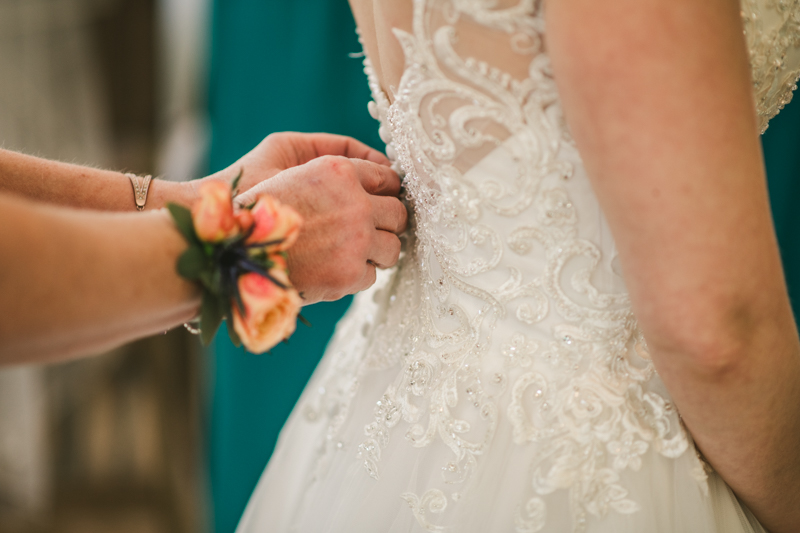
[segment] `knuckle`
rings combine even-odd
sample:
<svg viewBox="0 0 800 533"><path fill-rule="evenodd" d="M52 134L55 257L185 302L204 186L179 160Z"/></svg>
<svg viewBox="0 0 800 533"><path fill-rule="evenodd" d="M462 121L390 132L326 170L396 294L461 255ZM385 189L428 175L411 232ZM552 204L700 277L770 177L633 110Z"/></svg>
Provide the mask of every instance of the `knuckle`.
<svg viewBox="0 0 800 533"><path fill-rule="evenodd" d="M354 261L350 261L343 270L342 288L353 290L351 288L357 287L363 275L363 266L361 262Z"/></svg>
<svg viewBox="0 0 800 533"><path fill-rule="evenodd" d="M373 241L373 235L374 229L371 223L369 225L365 225L359 230L354 233L354 241L356 248L364 260Z"/></svg>
<svg viewBox="0 0 800 533"><path fill-rule="evenodd" d="M335 260L330 263L335 266L332 269L329 276L332 287L336 290L344 292L345 295L351 293L354 286L357 285L363 274L363 265L360 253L351 249L342 250L336 254Z"/></svg>
<svg viewBox="0 0 800 533"><path fill-rule="evenodd" d="M373 225L373 208L368 197L361 194L339 196L339 209L336 216L340 223L342 230L346 235L347 242L362 239L367 229Z"/></svg>
<svg viewBox="0 0 800 533"><path fill-rule="evenodd" d="M383 166L376 163L371 163L370 167L372 171L376 191L377 190L384 190L389 188L391 184L391 180L394 172Z"/></svg>
<svg viewBox="0 0 800 533"><path fill-rule="evenodd" d="M378 266L382 268L390 268L397 264L401 250L401 240L395 235L390 233L385 238L383 253L382 253L385 263Z"/></svg>
<svg viewBox="0 0 800 533"><path fill-rule="evenodd" d="M399 256L401 252L402 244L400 239L397 235L392 235L391 247L392 255L392 266L398 262Z"/></svg>
<svg viewBox="0 0 800 533"><path fill-rule="evenodd" d="M379 188L384 183L385 179L381 171L381 167L375 163L371 163L365 166L368 170L369 178L376 188Z"/></svg>
<svg viewBox="0 0 800 533"><path fill-rule="evenodd" d="M328 291L326 297L326 301L336 301L348 296L350 292L342 288L337 288Z"/></svg>
<svg viewBox="0 0 800 533"><path fill-rule="evenodd" d="M333 299L332 297L329 301L337 301L350 295L350 293L345 291L341 291L334 293Z"/></svg>
<svg viewBox="0 0 800 533"><path fill-rule="evenodd" d="M376 282L377 276L376 267L373 265L368 265L368 270L358 290L365 290L372 286Z"/></svg>
<svg viewBox="0 0 800 533"><path fill-rule="evenodd" d="M362 195L358 195L352 203L353 214L353 218L361 227L366 223L372 224L373 214L373 208L372 204L368 198ZM363 233L363 231L358 233Z"/></svg>
<svg viewBox="0 0 800 533"><path fill-rule="evenodd" d="M328 286L328 292L333 295L338 297L334 299L338 299L347 293L348 284L345 277L340 270L336 273L331 275Z"/></svg>
<svg viewBox="0 0 800 533"><path fill-rule="evenodd" d="M281 144L285 142L290 138L289 133L285 132L274 132L266 136L262 142L264 144Z"/></svg>
<svg viewBox="0 0 800 533"><path fill-rule="evenodd" d="M324 168L329 168L333 166L333 162L336 156L326 155L321 155L313 160L312 163L316 165L320 166Z"/></svg>
<svg viewBox="0 0 800 533"><path fill-rule="evenodd" d="M395 207L396 213L396 220L395 233L399 234L404 232L407 227L408 217L408 213L406 208L399 199L392 203Z"/></svg>
<svg viewBox="0 0 800 533"><path fill-rule="evenodd" d="M349 159L341 156L325 155L318 158L318 160L329 174L338 178L351 179L355 176L354 165Z"/></svg>
<svg viewBox="0 0 800 533"><path fill-rule="evenodd" d="M366 261L371 243L369 239L365 237L364 232L358 231L352 233L347 245L347 249L342 255L342 259L346 265L345 269L347 274L354 276L358 275L357 270L361 268L363 261Z"/></svg>

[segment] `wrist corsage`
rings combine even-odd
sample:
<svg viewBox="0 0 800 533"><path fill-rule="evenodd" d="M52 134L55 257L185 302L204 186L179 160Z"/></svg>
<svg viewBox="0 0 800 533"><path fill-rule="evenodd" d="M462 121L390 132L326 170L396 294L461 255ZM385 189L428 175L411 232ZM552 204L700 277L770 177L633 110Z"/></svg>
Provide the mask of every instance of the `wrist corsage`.
<svg viewBox="0 0 800 533"><path fill-rule="evenodd" d="M183 278L201 284L203 291L199 322L203 344L209 344L224 319L231 339L236 346L243 344L252 353L265 353L294 332L302 301L300 295L290 284L285 252L297 239L303 221L298 213L267 195L262 195L251 205L234 207L233 199L241 173L231 185L220 181L210 181L199 186L200 199L190 209L176 204L169 204L168 209L189 246L178 260L177 271Z"/></svg>

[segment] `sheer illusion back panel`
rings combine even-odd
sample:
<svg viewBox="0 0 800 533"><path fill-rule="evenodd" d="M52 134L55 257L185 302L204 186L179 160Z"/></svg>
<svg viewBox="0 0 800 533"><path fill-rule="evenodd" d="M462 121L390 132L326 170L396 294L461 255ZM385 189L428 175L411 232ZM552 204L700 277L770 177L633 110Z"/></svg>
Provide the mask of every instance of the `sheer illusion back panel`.
<svg viewBox="0 0 800 533"><path fill-rule="evenodd" d="M766 128L769 121L791 100L800 72L800 21L797 14L798 6L796 1L741 0L743 23L750 55L757 109L762 130ZM350 0L351 6L363 39L364 51L371 59L376 76L389 99L393 102L393 88L397 88L404 69L404 58L401 46L394 34L395 28L412 33L413 0ZM482 23L461 20L458 29L459 42L454 47L461 57L472 57L496 68L520 81L528 77L530 59L508 53L508 26L493 28ZM449 2L433 2L433 18L438 14L445 20L447 11L455 11L456 7L471 3L487 12L493 12L498 20L510 11L521 18L532 11L541 0L494 0L487 2L470 0Z"/></svg>
<svg viewBox="0 0 800 533"><path fill-rule="evenodd" d="M507 83L514 81L519 85L529 78L531 61L544 43L521 31L510 41L508 22L491 26L464 16L452 20L456 8L448 8L446 2L437 7L426 6L425 24L435 33L434 27L442 29L439 39L451 38L447 34L452 29L452 51L460 58L469 58L475 66L493 71ZM389 103L393 103L405 68L406 58L397 31L413 35L413 3L376 0L353 0L351 4L359 29L365 53L375 74L376 86ZM460 171L464 172L483 159L499 141L507 139L510 133L493 120L474 116L467 125L472 133L486 132L493 142L474 143L456 147L457 153L454 163ZM432 130L437 126L429 121L444 121L455 111L463 107L463 99L444 97L428 103L430 114L420 117ZM514 0L499 0L491 6L500 13L503 9L512 11L503 15L524 15L532 9L534 2L518 2ZM472 86L470 78L457 70L448 70L447 65L442 65L442 74L455 83L466 83L479 91L485 91L485 87Z"/></svg>
<svg viewBox="0 0 800 533"><path fill-rule="evenodd" d="M357 296L283 432L274 455L244 515L239 531L358 532L486 531L620 533L736 533L762 530L722 480L700 459L653 364L631 308L613 239L565 123L546 48L542 4L535 0L354 0L353 6L367 56L365 66L374 101L369 106L391 159L404 178L413 223L398 267L383 273L373 288ZM761 129L791 94L798 71L798 1L745 0L742 5Z"/></svg>

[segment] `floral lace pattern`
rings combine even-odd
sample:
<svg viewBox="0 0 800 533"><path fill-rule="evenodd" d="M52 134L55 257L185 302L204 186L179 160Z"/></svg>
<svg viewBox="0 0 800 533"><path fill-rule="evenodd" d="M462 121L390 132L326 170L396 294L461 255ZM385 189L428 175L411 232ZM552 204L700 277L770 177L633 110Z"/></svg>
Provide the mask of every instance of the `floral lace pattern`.
<svg viewBox="0 0 800 533"><path fill-rule="evenodd" d="M352 353L338 353L317 395L305 407L309 420L331 412L326 447L341 447L338 435L359 386L373 372L397 369L395 379L375 402L374 419L364 421L364 437L357 452L370 476L380 479L382 453L392 439L402 439L411 447L445 446L451 459L441 465L441 481L419 493L401 494L423 530L444 532L449 502L458 502L477 471L505 418L515 445L533 450L527 493L521 494L514 522L517 532L540 532L547 523L546 495L565 490L571 503L573 531L583 531L588 516L637 512L639 505L620 480L622 472L640 470L645 453L677 459L692 446L654 369L616 265L613 244L565 125L544 42L542 5L536 0L521 0L511 7L499 8L494 0L414 0L413 31L394 30L406 56L406 67L391 105L366 60L365 65L374 99L369 110L381 123L380 133L397 168L405 174L405 187L415 217L401 262L370 302L359 303L368 317ZM744 25L751 53L757 106L762 128L790 98L800 67L800 9L796 0L742 0ZM459 30L465 21L506 38L510 49L530 62L527 79L519 80L485 62L457 53ZM701 486L706 479L699 460L694 473ZM343 328L349 336L356 327L351 323Z"/></svg>
<svg viewBox="0 0 800 533"><path fill-rule="evenodd" d="M769 120L776 115L790 102L800 76L800 3L796 0L741 0L742 9L741 13L750 56L754 89L760 129L762 133L767 129Z"/></svg>

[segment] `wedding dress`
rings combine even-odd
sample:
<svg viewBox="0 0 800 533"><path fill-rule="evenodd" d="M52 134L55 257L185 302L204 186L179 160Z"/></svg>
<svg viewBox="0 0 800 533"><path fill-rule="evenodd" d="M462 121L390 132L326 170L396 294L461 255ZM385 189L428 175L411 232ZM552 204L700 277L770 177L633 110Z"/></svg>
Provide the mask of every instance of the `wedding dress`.
<svg viewBox="0 0 800 533"><path fill-rule="evenodd" d="M653 365L630 305L611 236L563 117L543 38L546 29L539 0L414 0L409 27L401 27L380 14L400 0L376 0L373 16L391 25L406 62L397 84L384 91L368 58L365 63L374 100L369 106L392 157L403 174L414 221L398 267L383 273L373 288L357 296L282 433L275 452L240 523L239 532L340 532L345 533L448 532L726 533L764 530L697 453ZM742 0L742 10L761 128L791 97L800 69L800 7L798 1Z"/></svg>

